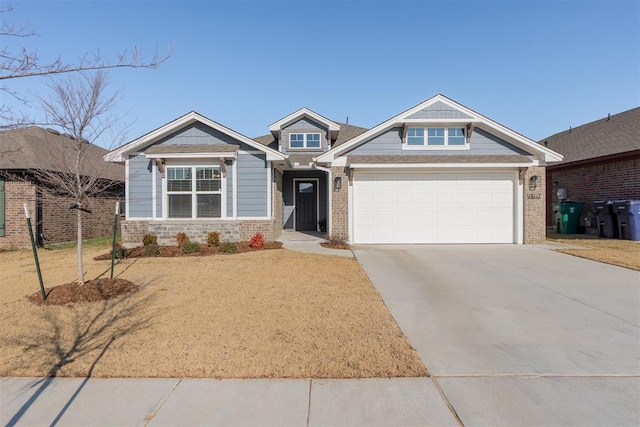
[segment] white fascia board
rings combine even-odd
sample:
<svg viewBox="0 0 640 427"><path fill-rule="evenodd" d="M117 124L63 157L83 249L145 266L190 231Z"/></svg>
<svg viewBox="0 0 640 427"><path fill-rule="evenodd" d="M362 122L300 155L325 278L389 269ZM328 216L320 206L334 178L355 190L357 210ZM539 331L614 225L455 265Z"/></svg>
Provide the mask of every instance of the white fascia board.
<svg viewBox="0 0 640 427"><path fill-rule="evenodd" d="M340 127L337 123L332 121L321 115L305 107L304 107L271 124L269 127L270 132L279 132L282 127L302 117L307 116L311 118L316 121L326 125L330 131L339 131Z"/></svg>
<svg viewBox="0 0 640 427"><path fill-rule="evenodd" d="M511 169L521 167L528 167L532 166L532 163L529 162L525 163L436 163L413 163L407 164L391 163L393 164L386 163L382 164L376 163L362 163L350 164L349 167L355 169L413 169L417 168L426 169L443 169L447 168L456 169L463 168L467 169L480 168L503 169Z"/></svg>
<svg viewBox="0 0 640 427"><path fill-rule="evenodd" d="M173 159L196 158L216 158L233 159L237 158L236 153L169 153L165 154L145 154L145 157L151 159Z"/></svg>
<svg viewBox="0 0 640 427"><path fill-rule="evenodd" d="M250 138L207 118L196 112L192 111L168 123L163 126L140 137L106 154L103 158L107 161L116 162L123 160L123 156L133 151L141 149L178 130L193 123L198 122L217 130L256 149L266 153L279 160L283 160L285 156L277 151L267 147L255 141Z"/></svg>
<svg viewBox="0 0 640 427"><path fill-rule="evenodd" d="M405 119L398 122L396 126L400 126L406 124L414 124L418 125L421 124L434 126L435 125L441 125L445 127L452 124L457 124L478 123L481 121L476 119L462 118L457 118L455 119Z"/></svg>
<svg viewBox="0 0 640 427"><path fill-rule="evenodd" d="M487 127L491 134L497 132L498 136L502 136L509 142L526 150L545 154L545 161L562 161L562 155L538 144L534 141L454 101L443 95L438 94L374 127L344 144L330 150L317 158L318 162L331 162L338 156L365 141L387 130L405 123L473 123L481 127ZM467 119L453 119L449 120L439 119L406 119L412 115L437 102L441 102L469 116Z"/></svg>

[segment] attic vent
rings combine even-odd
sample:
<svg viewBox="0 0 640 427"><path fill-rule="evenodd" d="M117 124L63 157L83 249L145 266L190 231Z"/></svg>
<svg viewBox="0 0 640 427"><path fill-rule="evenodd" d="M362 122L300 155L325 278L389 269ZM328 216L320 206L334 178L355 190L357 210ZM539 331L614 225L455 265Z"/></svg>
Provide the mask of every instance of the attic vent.
<svg viewBox="0 0 640 427"><path fill-rule="evenodd" d="M66 133L64 134L62 134L70 139L75 140L75 137L73 135Z"/></svg>
<svg viewBox="0 0 640 427"><path fill-rule="evenodd" d="M46 130L51 133L55 135L61 135L59 134L61 133L56 130L51 128L47 128Z"/></svg>
<svg viewBox="0 0 640 427"><path fill-rule="evenodd" d="M548 142L546 139L544 142L544 146L547 147L548 146Z"/></svg>

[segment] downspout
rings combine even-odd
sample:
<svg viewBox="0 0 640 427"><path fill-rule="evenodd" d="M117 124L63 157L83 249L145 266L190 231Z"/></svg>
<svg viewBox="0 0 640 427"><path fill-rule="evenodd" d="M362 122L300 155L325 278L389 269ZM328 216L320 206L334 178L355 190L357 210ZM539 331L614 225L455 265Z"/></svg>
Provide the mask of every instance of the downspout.
<svg viewBox="0 0 640 427"><path fill-rule="evenodd" d="M316 161L317 160L313 159L313 167L318 170L323 171L327 174L327 220L326 218L327 224L327 234L331 235L332 229L332 171L328 168L317 165Z"/></svg>

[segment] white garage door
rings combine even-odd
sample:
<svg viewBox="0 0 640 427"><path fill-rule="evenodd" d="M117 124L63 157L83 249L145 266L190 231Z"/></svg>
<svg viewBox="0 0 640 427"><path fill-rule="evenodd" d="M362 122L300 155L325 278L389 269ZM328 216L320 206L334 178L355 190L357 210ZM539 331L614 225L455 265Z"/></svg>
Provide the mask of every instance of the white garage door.
<svg viewBox="0 0 640 427"><path fill-rule="evenodd" d="M353 183L353 224L354 242L361 244L432 243L514 243L514 172L440 173L410 172L396 172L392 173L356 171Z"/></svg>

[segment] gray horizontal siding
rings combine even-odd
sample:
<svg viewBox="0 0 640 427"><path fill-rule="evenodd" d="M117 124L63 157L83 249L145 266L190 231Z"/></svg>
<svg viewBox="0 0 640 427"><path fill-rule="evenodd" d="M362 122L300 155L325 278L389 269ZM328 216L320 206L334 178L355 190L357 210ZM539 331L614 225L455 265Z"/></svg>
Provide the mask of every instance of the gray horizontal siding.
<svg viewBox="0 0 640 427"><path fill-rule="evenodd" d="M402 128L397 127L375 137L345 154L354 155L415 155L418 153L425 155L449 155L453 156L476 155L511 155L515 154L528 155L529 153L479 128L475 128L471 136L470 150L426 150L422 151L410 150L402 150Z"/></svg>
<svg viewBox="0 0 640 427"><path fill-rule="evenodd" d="M327 150L327 142L328 128L325 126L313 120L306 118L302 118L283 128L281 132L281 139L280 143L281 147L281 152L294 154L306 154L304 153L318 154ZM308 132L319 132L321 135L321 146L319 149L309 150L288 150L289 136L290 133L296 133L301 131Z"/></svg>
<svg viewBox="0 0 640 427"><path fill-rule="evenodd" d="M232 218L233 214L233 202L234 204L233 195L233 182L234 178L233 173L233 161L226 161L226 186L227 208L227 216Z"/></svg>
<svg viewBox="0 0 640 427"><path fill-rule="evenodd" d="M237 160L238 164L237 171L237 213L238 217L264 217L269 216L267 210L268 205L267 200L267 195L268 188L266 168L267 168L266 156L263 154L239 154Z"/></svg>
<svg viewBox="0 0 640 427"><path fill-rule="evenodd" d="M128 202L129 210L129 218L152 217L152 164L150 160L146 159L143 154L129 156L129 179L128 184L129 198Z"/></svg>
<svg viewBox="0 0 640 427"><path fill-rule="evenodd" d="M224 133L200 123L194 123L170 135L163 138L151 146L164 145L173 145L188 144L192 145L217 144L228 144L241 145L241 149L245 150L252 149L247 145Z"/></svg>
<svg viewBox="0 0 640 427"><path fill-rule="evenodd" d="M424 109L419 111L408 117L408 119L448 119L471 118L468 115L440 101L436 102L436 103L429 106Z"/></svg>

